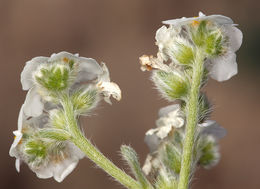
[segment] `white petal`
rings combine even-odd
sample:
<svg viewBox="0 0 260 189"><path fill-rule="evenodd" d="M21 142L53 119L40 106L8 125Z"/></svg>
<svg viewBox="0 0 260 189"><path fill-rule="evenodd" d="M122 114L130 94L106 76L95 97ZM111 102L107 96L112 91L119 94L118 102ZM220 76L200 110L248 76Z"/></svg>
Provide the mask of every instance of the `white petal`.
<svg viewBox="0 0 260 189"><path fill-rule="evenodd" d="M64 162L55 167L54 176L53 174L54 179L58 182L62 182L66 176L68 176L75 168L78 162L78 160L77 160L73 162L71 162L67 160L64 160L69 162Z"/></svg>
<svg viewBox="0 0 260 189"><path fill-rule="evenodd" d="M79 58L77 56L68 52L64 51L61 52L57 53L58 54L54 53L53 53L49 59L50 62L63 60L64 57L65 59L65 57L69 59Z"/></svg>
<svg viewBox="0 0 260 189"><path fill-rule="evenodd" d="M212 66L209 71L211 72L209 73L212 78L220 82L223 81L230 79L232 76L236 75L238 71L236 59L236 54L231 52L228 52L226 55L212 59L211 62L212 62Z"/></svg>
<svg viewBox="0 0 260 189"><path fill-rule="evenodd" d="M226 134L226 129L225 129L219 125L216 121L209 120L205 122L204 125L198 125L202 127L202 132L203 134L212 135L217 139L219 139L223 138Z"/></svg>
<svg viewBox="0 0 260 189"><path fill-rule="evenodd" d="M54 167L48 166L40 169L32 169L32 171L36 173L37 177L43 179L51 178L53 175L53 171Z"/></svg>
<svg viewBox="0 0 260 189"><path fill-rule="evenodd" d="M87 58L81 57L78 59L79 65L79 72L76 79L76 82L85 82L98 78L99 75L102 74L102 70L100 66L94 59L90 58Z"/></svg>
<svg viewBox="0 0 260 189"><path fill-rule="evenodd" d="M233 24L233 22L231 18L221 15L212 15L206 16L202 13L200 11L199 16L200 17L192 17L188 18L184 17L182 18L170 20L164 21L162 22L165 24L173 25L178 26L178 25L180 26L185 25L191 23L191 22L197 20L195 21L210 20L215 21L217 23L221 25L229 24Z"/></svg>
<svg viewBox="0 0 260 189"><path fill-rule="evenodd" d="M212 120L206 120L206 121L200 124L198 124L199 126L203 128L203 127L207 127L212 125L216 123L216 121Z"/></svg>
<svg viewBox="0 0 260 189"><path fill-rule="evenodd" d="M180 110L180 105L178 104L175 104L171 105L164 107L159 110L158 115L160 117L165 116L169 113L173 111Z"/></svg>
<svg viewBox="0 0 260 189"><path fill-rule="evenodd" d="M234 26L232 25L226 25L224 28L226 36L228 37L229 43L229 47L231 51L236 52L240 47L242 43L243 35L241 31L242 30L240 30Z"/></svg>
<svg viewBox="0 0 260 189"><path fill-rule="evenodd" d="M150 150L150 152L153 152L157 150L160 143L160 139L158 137L155 133L156 130L157 132L157 129L151 129L147 132L146 133L144 141L145 141L145 142L148 146Z"/></svg>
<svg viewBox="0 0 260 189"><path fill-rule="evenodd" d="M31 88L28 92L25 100L24 107L24 112L26 116L29 116L36 117L41 115L43 111L44 105L42 102L41 96L37 93L36 88Z"/></svg>
<svg viewBox="0 0 260 189"><path fill-rule="evenodd" d="M37 68L41 63L43 63L47 62L48 58L49 57L36 57L31 60L27 62L22 72L21 73L21 81L23 90L29 90L33 85L33 81L32 74Z"/></svg>
<svg viewBox="0 0 260 189"><path fill-rule="evenodd" d="M21 164L20 159L17 158L15 162L15 165L17 172L20 172L20 162Z"/></svg>
<svg viewBox="0 0 260 189"><path fill-rule="evenodd" d="M227 24L233 24L233 20L231 18L221 15L208 15L210 16L206 16L205 19L206 20L212 20L221 25L227 25L225 24L229 25Z"/></svg>

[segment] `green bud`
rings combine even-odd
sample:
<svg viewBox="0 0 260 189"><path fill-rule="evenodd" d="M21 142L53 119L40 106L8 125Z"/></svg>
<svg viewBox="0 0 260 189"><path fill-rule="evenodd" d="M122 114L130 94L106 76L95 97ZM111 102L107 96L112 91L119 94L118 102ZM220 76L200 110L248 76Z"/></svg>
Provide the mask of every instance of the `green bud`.
<svg viewBox="0 0 260 189"><path fill-rule="evenodd" d="M34 76L35 80L37 83L38 84L45 89L51 92L56 92L64 90L68 88L70 82L69 82L71 75L70 71L70 67L68 65L58 64L52 64L50 65L46 64L38 69Z"/></svg>
<svg viewBox="0 0 260 189"><path fill-rule="evenodd" d="M77 91L73 94L72 93L71 99L74 109L79 112L77 113L82 113L87 112L95 107L99 101L99 95L98 91L94 88L89 88L91 89L81 89Z"/></svg>
<svg viewBox="0 0 260 189"><path fill-rule="evenodd" d="M216 141L214 137L210 136L207 136L203 137L199 142L199 147L201 156L200 156L199 160L199 164L205 168L210 168L218 163L220 154L219 156L218 146Z"/></svg>
<svg viewBox="0 0 260 189"><path fill-rule="evenodd" d="M223 37L220 30L219 29L215 29L217 30L212 32L206 37L205 42L205 50L208 55L213 56L217 56L223 53L224 49L223 45L224 43Z"/></svg>
<svg viewBox="0 0 260 189"><path fill-rule="evenodd" d="M172 46L167 50L169 51L168 53L171 58L175 63L183 65L190 65L193 63L195 55L195 50L194 48L187 40L180 37L176 38Z"/></svg>
<svg viewBox="0 0 260 189"><path fill-rule="evenodd" d="M184 77L181 73L174 71L174 72L154 71L152 77L152 79L155 84L155 85L161 93L167 99L171 101L178 99L186 100L185 99L189 89L189 83L185 76Z"/></svg>

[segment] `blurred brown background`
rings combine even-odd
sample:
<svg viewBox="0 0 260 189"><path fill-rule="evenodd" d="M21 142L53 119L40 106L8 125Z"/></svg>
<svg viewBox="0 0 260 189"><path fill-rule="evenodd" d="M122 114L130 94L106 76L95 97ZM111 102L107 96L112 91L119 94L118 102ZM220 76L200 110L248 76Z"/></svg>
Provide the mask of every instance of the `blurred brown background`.
<svg viewBox="0 0 260 189"><path fill-rule="evenodd" d="M0 161L0 189L47 189L68 189L75 188L98 189L119 189L123 187L113 181L103 172L95 167L88 159L82 159L76 169L60 184L51 179L45 180L38 179L34 173L30 171L26 165L22 165L20 175L16 172L14 164L15 159L8 156L8 151L13 139L12 131L16 130L18 111L25 98L25 92L21 90L20 74L26 61L38 55L48 56L55 52L64 50L87 57L92 57L99 61L105 61L110 69L112 80L120 84L123 94L123 99L119 102L114 102L112 107L104 103L95 111L97 115L83 119L86 133L105 155L109 156L118 166L126 168L118 153L121 144L131 144L139 154L142 164L148 151L143 141L144 134L149 128L154 127L158 109L168 103L160 98L149 79L149 73L142 73L139 68L138 57L144 54L156 54L157 48L154 44L155 31L161 26L162 20L186 16L196 16L200 10L207 14L222 14L230 17L237 23L244 34L244 42L238 53L239 74L229 81L222 83L211 81L207 87L207 93L216 106L213 116L218 122L228 130L228 135L221 143L222 160L218 166L209 171L200 169L197 174L193 185L193 189L228 189L232 188L241 189L260 189L260 144L259 83L260 79L259 64L260 25L259 18L260 2L256 0L243 1L239 0L200 1L172 0L113 0L107 1L87 0L0 0L0 58L1 70L0 79L1 91L0 95L1 103L1 118L0 144L1 152Z"/></svg>

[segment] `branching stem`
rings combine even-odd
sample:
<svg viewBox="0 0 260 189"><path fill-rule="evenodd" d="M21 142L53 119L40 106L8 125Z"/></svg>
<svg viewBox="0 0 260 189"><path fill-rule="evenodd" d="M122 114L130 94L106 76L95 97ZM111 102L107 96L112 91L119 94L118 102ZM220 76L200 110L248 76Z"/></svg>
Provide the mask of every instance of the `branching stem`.
<svg viewBox="0 0 260 189"><path fill-rule="evenodd" d="M71 135L72 133L72 137L71 141L86 154L87 157L111 176L116 179L116 180L127 188L132 189L138 189L141 187L140 186L137 181L136 181L119 168L103 155L82 133L79 128L77 118L74 113L73 106L69 98L70 97L64 97L62 101L64 101L62 103L65 113L66 119Z"/></svg>

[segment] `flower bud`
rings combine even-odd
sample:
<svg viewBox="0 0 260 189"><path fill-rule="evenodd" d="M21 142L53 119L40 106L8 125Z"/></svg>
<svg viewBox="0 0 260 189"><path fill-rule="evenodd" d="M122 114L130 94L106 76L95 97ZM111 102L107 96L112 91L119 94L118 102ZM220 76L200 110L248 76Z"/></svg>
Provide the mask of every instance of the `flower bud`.
<svg viewBox="0 0 260 189"><path fill-rule="evenodd" d="M168 55L176 64L183 65L190 65L193 63L195 55L195 49L191 43L187 40L181 37L175 37L172 43L166 50Z"/></svg>
<svg viewBox="0 0 260 189"><path fill-rule="evenodd" d="M219 162L220 156L217 143L215 138L209 135L210 136L206 136L200 139L199 144L199 151L201 155L200 154L199 163L200 165L205 168L208 169L214 166Z"/></svg>
<svg viewBox="0 0 260 189"><path fill-rule="evenodd" d="M154 71L152 76L152 80L155 84L155 85L161 93L163 97L164 97L170 101L177 100L175 99L180 99L184 100L185 99L188 92L189 87L189 83L187 79L186 79L184 75L176 71L167 72L161 71Z"/></svg>
<svg viewBox="0 0 260 189"><path fill-rule="evenodd" d="M84 113L89 111L94 108L98 104L99 100L99 94L97 90L93 88L94 89L89 88L91 89L84 89L86 90L81 89L75 92L71 97L74 109L76 111L79 113Z"/></svg>

